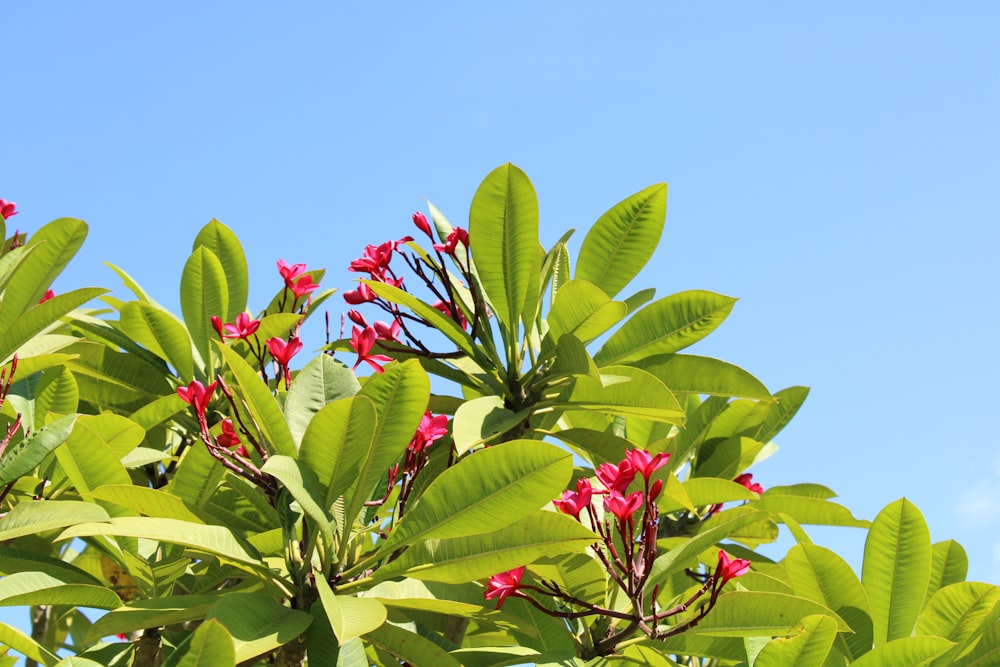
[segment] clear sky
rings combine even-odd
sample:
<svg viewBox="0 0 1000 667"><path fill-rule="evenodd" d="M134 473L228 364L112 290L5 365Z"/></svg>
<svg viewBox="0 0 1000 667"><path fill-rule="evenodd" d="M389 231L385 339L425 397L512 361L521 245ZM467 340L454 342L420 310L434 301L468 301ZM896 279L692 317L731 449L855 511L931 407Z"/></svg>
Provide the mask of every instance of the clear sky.
<svg viewBox="0 0 1000 667"><path fill-rule="evenodd" d="M909 2L769 3L563 2L443 3L4 3L0 55L0 197L17 202L21 213L8 224L30 231L59 216L81 217L91 225L89 241L55 288L104 285L127 297L105 260L123 266L159 301L177 308L180 273L197 230L214 216L238 232L249 257L255 309L277 288L276 258L329 269L324 286L350 287L346 264L368 244L409 233L409 215L429 199L456 223L464 222L475 187L490 169L510 160L529 173L539 193L543 242L550 244L568 227L586 228L613 203L657 181L670 183L666 234L650 266L632 285L657 287L659 294L705 288L742 299L721 329L690 351L737 362L775 390L798 383L813 387L809 401L779 441L780 454L752 471L764 486L810 481L829 485L858 516L872 519L881 507L905 494L923 510L935 541L955 537L969 550L971 579L1000 583L1000 380L1000 354L997 350L1000 229L1000 4ZM858 565L863 542L861 530L809 531ZM318 330L306 347L323 344Z"/></svg>

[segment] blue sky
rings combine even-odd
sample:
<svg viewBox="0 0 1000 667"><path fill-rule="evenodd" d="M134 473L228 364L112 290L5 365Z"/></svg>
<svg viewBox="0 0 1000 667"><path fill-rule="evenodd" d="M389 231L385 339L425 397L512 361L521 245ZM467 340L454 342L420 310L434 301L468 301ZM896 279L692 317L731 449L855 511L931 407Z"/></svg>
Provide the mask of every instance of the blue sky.
<svg viewBox="0 0 1000 667"><path fill-rule="evenodd" d="M811 399L778 441L782 452L753 471L764 486L810 481L830 485L859 517L872 518L882 506L905 495L923 509L934 540L957 538L971 555L970 579L1000 581L1000 451L996 427L1000 354L996 349L1000 180L1000 5L993 3L610 3L563 2L449 3L235 3L7 3L3 9L0 197L17 202L21 213L8 224L30 231L59 216L81 217L91 225L90 239L55 288L100 285L125 294L105 260L125 268L157 299L176 308L180 272L198 229L214 216L239 234L251 264L252 296L261 307L277 286L276 258L328 267L327 286L350 287L346 264L367 244L409 233L409 215L429 199L455 222L464 221L474 189L490 169L510 160L530 174L540 197L543 242L550 244L569 226L584 230L613 203L657 181L670 183L666 232L655 257L633 286L656 286L659 294L705 288L742 299L721 329L691 351L737 362L775 390L797 383L812 386ZM813 531L815 539L859 563L864 534L844 529ZM306 346L323 344L319 330Z"/></svg>

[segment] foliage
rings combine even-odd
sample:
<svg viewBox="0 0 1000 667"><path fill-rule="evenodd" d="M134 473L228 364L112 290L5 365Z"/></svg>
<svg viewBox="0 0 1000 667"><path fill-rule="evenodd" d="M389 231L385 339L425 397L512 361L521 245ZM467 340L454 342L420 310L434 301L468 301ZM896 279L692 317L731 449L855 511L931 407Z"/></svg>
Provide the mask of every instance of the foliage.
<svg viewBox="0 0 1000 667"><path fill-rule="evenodd" d="M523 664L988 665L1000 654L1000 587L965 581L966 555L954 541L932 544L920 511L904 498L888 506L870 524L834 502L832 490L810 483L763 488L746 470L776 451L773 440L804 403L808 390L796 386L773 392L734 364L685 352L727 318L736 299L700 290L657 298L650 288L619 296L651 257L664 228L667 187L654 184L611 207L586 234L573 265L566 234L548 250L540 246L537 198L527 175L509 163L488 174L472 201L468 229L453 226L436 208L412 216L422 241L409 236L368 247L349 269L363 276L344 296L352 331L296 370L302 325L335 291L319 287L325 271L279 261L280 287L263 311L248 313L249 270L238 238L217 220L201 229L181 276L181 316L161 306L121 268L112 266L134 298L125 301L92 287L54 295L49 286L85 239L84 222L57 219L30 236L0 230L0 490L0 603L31 608L32 634L0 625L0 643L32 664L55 665L463 665ZM810 540L803 524L868 529L861 578L838 555ZM775 539L784 524L798 542L780 562L755 551ZM387 319L368 322L377 308ZM101 309L83 307L100 296Z"/></svg>

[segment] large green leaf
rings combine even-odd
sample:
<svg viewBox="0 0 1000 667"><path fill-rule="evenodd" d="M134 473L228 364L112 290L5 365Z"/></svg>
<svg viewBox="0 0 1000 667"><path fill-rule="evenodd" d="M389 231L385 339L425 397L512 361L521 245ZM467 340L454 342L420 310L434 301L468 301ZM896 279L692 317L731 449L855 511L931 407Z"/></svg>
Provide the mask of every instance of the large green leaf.
<svg viewBox="0 0 1000 667"><path fill-rule="evenodd" d="M327 544L332 544L333 540L332 518L324 507L325 488L321 488L315 473L300 461L290 457L281 455L275 455L270 457L261 470L275 477L292 496L305 513L316 523Z"/></svg>
<svg viewBox="0 0 1000 667"><path fill-rule="evenodd" d="M484 180L473 197L469 225L470 247L480 282L499 320L511 331L515 332L529 291L539 292L540 264L538 232L538 204L534 189L526 174L510 162L492 171Z"/></svg>
<svg viewBox="0 0 1000 667"><path fill-rule="evenodd" d="M338 596L334 594L324 577L318 576L315 581L321 603L340 646L353 639L377 629L386 621L387 611L381 602L373 598L366 597Z"/></svg>
<svg viewBox="0 0 1000 667"><path fill-rule="evenodd" d="M981 638L975 645L970 652L955 661L954 667L991 667L1000 664L1000 623L994 623L987 627Z"/></svg>
<svg viewBox="0 0 1000 667"><path fill-rule="evenodd" d="M627 315L628 309L624 303L612 301L608 295L597 286L584 280L569 280L562 285L553 303L546 320L549 327L549 336L552 341L558 341L562 335L571 334L586 343L608 330Z"/></svg>
<svg viewBox="0 0 1000 667"><path fill-rule="evenodd" d="M236 382L254 420L272 453L295 457L296 446L287 422L275 398L254 369L237 352L218 341L218 347L221 351L225 361L234 375Z"/></svg>
<svg viewBox="0 0 1000 667"><path fill-rule="evenodd" d="M676 352L702 339L718 327L731 311L737 299L705 291L688 291L672 295L655 301L638 311L610 338L594 357L599 366L630 362L649 356Z"/></svg>
<svg viewBox="0 0 1000 667"><path fill-rule="evenodd" d="M829 616L815 615L804 617L793 635L786 638L777 638L768 643L758 655L753 667L822 667L833 646L833 642L837 634L837 625L835 620Z"/></svg>
<svg viewBox="0 0 1000 667"><path fill-rule="evenodd" d="M362 280L373 292L389 301L406 307L428 322L439 332L450 340L460 350L469 356L475 358L478 352L470 335L457 323L450 317L440 311L403 290L382 282L370 280Z"/></svg>
<svg viewBox="0 0 1000 667"><path fill-rule="evenodd" d="M79 389L73 374L64 366L47 369L41 376L36 387L35 406L35 428L40 428L46 424L50 413L60 417L77 412L79 400Z"/></svg>
<svg viewBox="0 0 1000 667"><path fill-rule="evenodd" d="M163 663L162 667L235 667L236 661L233 638L223 624L217 620L211 619L199 625L197 629L175 649Z"/></svg>
<svg viewBox="0 0 1000 667"><path fill-rule="evenodd" d="M853 629L853 634L838 637L838 649L848 657L854 659L870 650L873 644L873 632L870 605L865 591L853 570L843 559L833 552L820 546L809 544L799 544L788 552L785 561L788 578L796 595L816 601L835 611Z"/></svg>
<svg viewBox="0 0 1000 667"><path fill-rule="evenodd" d="M599 539L595 534L568 516L547 511L538 511L516 523L490 534L427 541L410 546L400 557L378 570L375 576L380 579L389 579L401 575L423 580L450 583L462 583L483 578L521 566L543 556L555 556L579 551L588 544L596 543Z"/></svg>
<svg viewBox="0 0 1000 667"><path fill-rule="evenodd" d="M491 532L510 525L530 515L562 492L570 480L573 468L571 454L555 446L536 441L518 440L500 444L467 456L438 476L394 527L383 549L395 549L421 539L462 537Z"/></svg>
<svg viewBox="0 0 1000 667"><path fill-rule="evenodd" d="M87 584L100 585L101 581L91 574L75 566L60 559L37 552L11 547L0 547L0 575L6 575L19 572L30 571L42 572L65 582Z"/></svg>
<svg viewBox="0 0 1000 667"><path fill-rule="evenodd" d="M212 316L222 316L229 311L229 290L225 269L216 255L205 246L197 246L184 267L181 280L181 309L188 331L201 358L211 369L211 343L218 337L210 322Z"/></svg>
<svg viewBox="0 0 1000 667"><path fill-rule="evenodd" d="M880 645L851 663L851 667L920 667L936 657L946 652L952 647L953 643L940 637L912 636L906 636Z"/></svg>
<svg viewBox="0 0 1000 667"><path fill-rule="evenodd" d="M219 598L206 615L206 619L215 619L224 625L234 640L236 659L239 663L272 650L295 639L305 631L313 620L308 613L285 607L266 594L260 593L229 593Z"/></svg>
<svg viewBox="0 0 1000 667"><path fill-rule="evenodd" d="M956 643L953 657L969 646L990 625L995 623L1000 616L1000 587L984 583L974 582L959 582L945 587L937 591L923 609L917 621L915 634L942 637Z"/></svg>
<svg viewBox="0 0 1000 667"><path fill-rule="evenodd" d="M164 490L127 484L106 484L93 489L86 497L93 500L102 501L126 508L144 516L175 519L195 523L204 523L203 519L181 498Z"/></svg>
<svg viewBox="0 0 1000 667"><path fill-rule="evenodd" d="M764 420L753 437L763 442L767 442L774 438L794 416L807 398L809 391L807 387L796 386L787 388L775 393L773 397L775 401L770 404L768 412Z"/></svg>
<svg viewBox="0 0 1000 667"><path fill-rule="evenodd" d="M658 378L675 394L692 393L706 395L747 398L768 401L772 400L771 394L759 380L746 371L734 365L714 358L680 354L655 355L636 361L631 364L652 374Z"/></svg>
<svg viewBox="0 0 1000 667"><path fill-rule="evenodd" d="M795 496L787 496L767 494L754 504L757 508L769 510L778 513L784 513L792 517L800 524L842 526L846 526L866 528L871 524L866 520L856 519L847 508L824 499Z"/></svg>
<svg viewBox="0 0 1000 667"><path fill-rule="evenodd" d="M897 639L911 636L929 584L931 560L931 545L928 527L918 508L904 498L885 507L878 515L871 526L865 546L862 573L862 582L868 594L873 614L875 646Z"/></svg>
<svg viewBox="0 0 1000 667"><path fill-rule="evenodd" d="M433 665L437 667L461 667L462 663L436 644L420 635L390 624L383 624L377 630L368 633L365 637L367 641L385 650L408 664L417 665Z"/></svg>
<svg viewBox="0 0 1000 667"><path fill-rule="evenodd" d="M136 301L126 304L121 311L121 327L132 338L168 362L176 371L183 383L189 383L194 377L194 359L192 349L192 340L184 326L174 317L166 312L143 302Z"/></svg>
<svg viewBox="0 0 1000 667"><path fill-rule="evenodd" d="M61 218L47 224L31 235L26 245L30 254L11 276L4 292L3 307L0 311L0 330L7 335L21 314L31 308L41 309L45 304L35 307L39 300L82 245L88 232L87 224L83 220ZM0 360L8 355L0 345ZM74 305L48 321L51 322L75 306ZM82 303L94 297L87 297Z"/></svg>
<svg viewBox="0 0 1000 667"><path fill-rule="evenodd" d="M473 448L496 439L523 421L527 415L526 410L515 413L506 408L502 397L490 395L463 402L456 411L453 423L453 437L457 454L463 455Z"/></svg>
<svg viewBox="0 0 1000 667"><path fill-rule="evenodd" d="M805 616L822 615L835 620L837 632L848 632L851 628L831 610L812 600L782 593L755 591L734 591L721 595L712 611L700 622L695 633L722 636L753 637L765 636L788 635Z"/></svg>
<svg viewBox="0 0 1000 667"><path fill-rule="evenodd" d="M932 544L932 555L931 574L925 601L929 600L938 590L948 585L964 581L968 571L968 558L963 546L952 539Z"/></svg>
<svg viewBox="0 0 1000 667"><path fill-rule="evenodd" d="M4 486L30 472L44 460L47 455L58 448L69 438L76 419L76 415L69 415L53 422L35 431L28 437L23 439L15 445L9 447L0 460L0 486Z"/></svg>
<svg viewBox="0 0 1000 667"><path fill-rule="evenodd" d="M203 227L195 238L192 249L196 250L200 245L208 248L219 260L224 270L228 289L228 310L224 313L216 313L226 322L233 322L238 314L246 310L249 276L246 259L241 245L236 235L226 226L214 218Z"/></svg>
<svg viewBox="0 0 1000 667"><path fill-rule="evenodd" d="M15 538L67 527L83 522L92 522L107 521L110 517L104 509L91 502L50 500L48 501L24 501L19 503L0 520L0 541L7 541Z"/></svg>
<svg viewBox="0 0 1000 667"><path fill-rule="evenodd" d="M139 444L144 436L143 430L125 417L111 414L96 415L81 415L64 447L56 449L56 457L70 481L80 493L86 493L104 484L131 484L131 478L119 459Z"/></svg>
<svg viewBox="0 0 1000 667"><path fill-rule="evenodd" d="M335 400L323 408L313 417L303 437L300 452L300 461L315 473L319 482L327 491L322 503L328 508L357 478L359 468L370 453L377 420L377 412L372 401L365 396Z"/></svg>
<svg viewBox="0 0 1000 667"><path fill-rule="evenodd" d="M164 490L175 495L191 505L197 507L202 507L212 498L225 475L225 470L219 461L210 454L207 448L196 443L186 449L172 479Z"/></svg>
<svg viewBox="0 0 1000 667"><path fill-rule="evenodd" d="M0 645L8 647L47 667L52 667L59 662L59 658L45 647L18 629L0 622Z"/></svg>
<svg viewBox="0 0 1000 667"><path fill-rule="evenodd" d="M135 601L111 611L95 621L86 634L91 641L121 633L125 634L147 628L187 622L202 619L221 596L217 595L188 595L165 597L156 599Z"/></svg>
<svg viewBox="0 0 1000 667"><path fill-rule="evenodd" d="M32 571L9 574L0 580L0 606L62 605L80 606L101 609L115 609L121 605L121 601L113 591L103 586L77 583L68 583L45 573Z"/></svg>
<svg viewBox="0 0 1000 667"><path fill-rule="evenodd" d="M11 354L29 343L31 338L37 335L69 312L108 291L101 288L82 288L58 295L40 304L32 305L6 328L0 327L0 361L7 359ZM8 289L4 296L2 312L6 313L8 300L12 298ZM22 348L20 356L28 356Z"/></svg>
<svg viewBox="0 0 1000 667"><path fill-rule="evenodd" d="M667 184L661 183L649 187L619 202L600 217L585 237L577 261L575 278L586 280L599 287L612 298L637 275L652 255L659 241L665 221L667 193Z"/></svg>
<svg viewBox="0 0 1000 667"><path fill-rule="evenodd" d="M285 417L295 442L300 443L312 418L325 406L335 400L355 395L360 388L357 378L346 366L329 355L323 353L307 363L305 367L295 375L295 380L287 392L284 409Z"/></svg>
<svg viewBox="0 0 1000 667"><path fill-rule="evenodd" d="M610 366L602 369L601 381L578 375L568 401L557 405L569 409L580 409L597 410L614 414L633 416L679 424L683 418L683 410L675 397L661 381L645 371L627 366Z"/></svg>

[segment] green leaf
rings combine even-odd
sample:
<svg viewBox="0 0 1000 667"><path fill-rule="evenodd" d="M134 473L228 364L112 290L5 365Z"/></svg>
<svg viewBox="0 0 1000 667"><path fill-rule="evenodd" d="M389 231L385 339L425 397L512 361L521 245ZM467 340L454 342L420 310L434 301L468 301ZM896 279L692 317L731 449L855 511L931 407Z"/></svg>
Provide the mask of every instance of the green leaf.
<svg viewBox="0 0 1000 667"><path fill-rule="evenodd" d="M957 644L956 649L960 649L970 645L989 625L995 623L1000 616L1000 587L984 583L974 582L959 582L945 587L937 591L923 609L917 621L915 634L942 637Z"/></svg>
<svg viewBox="0 0 1000 667"><path fill-rule="evenodd" d="M702 339L718 327L731 311L737 299L705 291L686 291L660 299L641 309L616 331L594 357L597 364L603 366L630 362L649 356L676 352Z"/></svg>
<svg viewBox="0 0 1000 667"><path fill-rule="evenodd" d="M437 667L461 667L461 663L438 645L419 635L390 624L384 624L376 630L368 633L365 637L367 641L390 652L394 656L412 665L433 665Z"/></svg>
<svg viewBox="0 0 1000 667"><path fill-rule="evenodd" d="M33 307L39 310L47 304L36 305L55 279L84 243L88 230L87 224L82 220L62 218L46 224L29 237L25 253L31 253L11 276L4 292L3 307L0 311L0 327L5 340L20 315ZM9 354L4 345L0 345L0 360ZM55 317L50 318L50 322L76 306L72 306ZM87 297L82 303L94 297ZM98 290L101 294L107 290Z"/></svg>
<svg viewBox="0 0 1000 667"><path fill-rule="evenodd" d="M833 642L837 635L836 621L828 616L815 615L804 617L793 635L786 638L777 638L768 643L757 656L754 667L822 667L833 646Z"/></svg>
<svg viewBox="0 0 1000 667"><path fill-rule="evenodd" d="M4 486L27 474L40 464L48 454L55 450L66 441L69 437L76 419L76 415L69 415L35 431L28 437L23 439L15 445L8 448L0 461L0 486Z"/></svg>
<svg viewBox="0 0 1000 667"><path fill-rule="evenodd" d="M19 572L32 571L42 572L65 582L97 585L101 585L101 581L89 573L77 567L58 558L54 558L45 554L11 547L0 547L0 574L7 575Z"/></svg>
<svg viewBox="0 0 1000 667"><path fill-rule="evenodd" d="M108 484L96 488L86 495L88 499L103 501L126 508L144 516L174 519L195 523L205 523L203 519L193 512L187 503L179 497L162 490L128 484Z"/></svg>
<svg viewBox="0 0 1000 667"><path fill-rule="evenodd" d="M573 467L571 454L555 446L536 441L517 440L503 443L467 456L438 476L394 527L383 549L395 549L421 539L462 537L491 532L508 526L532 514L562 492L571 479Z"/></svg>
<svg viewBox="0 0 1000 667"><path fill-rule="evenodd" d="M838 637L838 650L852 660L872 649L873 631L870 605L865 591L853 570L839 555L825 548L810 544L800 544L790 549L785 559L787 575L795 594L818 602L835 611L853 629L853 634Z"/></svg>
<svg viewBox="0 0 1000 667"><path fill-rule="evenodd" d="M55 541L60 541L73 538L103 535L142 538L185 546L193 552L217 557L224 562L244 567L248 565L260 567L262 563L252 547L236 538L230 530L222 526L203 525L175 519L144 517L116 517L105 523L85 523L68 527Z"/></svg>
<svg viewBox="0 0 1000 667"><path fill-rule="evenodd" d="M177 647L163 663L163 667L235 667L236 661L233 638L222 624L213 618L199 625L195 632Z"/></svg>
<svg viewBox="0 0 1000 667"><path fill-rule="evenodd" d="M928 527L918 508L904 498L885 507L878 515L871 526L865 546L862 574L862 581L870 600L873 614L875 646L901 638L908 638L912 633L928 588L931 562L931 546Z"/></svg>
<svg viewBox="0 0 1000 667"><path fill-rule="evenodd" d="M360 390L360 386L354 374L345 365L325 353L313 359L295 376L295 380L287 392L284 409L285 417L295 442L300 444L311 419L326 405L338 399L353 396Z"/></svg>
<svg viewBox="0 0 1000 667"><path fill-rule="evenodd" d="M788 635L805 616L820 615L828 617L835 621L837 632L850 632L850 627L830 609L812 600L782 593L755 591L734 591L721 595L712 611L698 625L695 632L708 635L746 637Z"/></svg>
<svg viewBox="0 0 1000 667"><path fill-rule="evenodd" d="M754 504L759 509L765 509L778 513L785 513L791 516L800 524L817 525L844 526L867 528L870 524L867 520L856 519L847 508L824 499L795 496L766 495Z"/></svg>
<svg viewBox="0 0 1000 667"><path fill-rule="evenodd" d="M0 606L62 605L80 606L101 609L115 609L121 605L121 601L113 591L103 586L77 583L68 583L42 572L29 571L10 574L0 580Z"/></svg>
<svg viewBox="0 0 1000 667"><path fill-rule="evenodd" d="M118 608L106 614L93 623L87 633L88 642L121 633L126 634L147 628L187 622L202 619L216 601L220 599L220 595L180 595L147 600L138 600Z"/></svg>
<svg viewBox="0 0 1000 667"><path fill-rule="evenodd" d="M683 411L677 400L666 386L652 375L639 369L626 366L610 366L602 369L601 382L582 376L577 377L568 401L559 405L568 409L589 409L621 415L633 416L679 424L683 418Z"/></svg>
<svg viewBox="0 0 1000 667"><path fill-rule="evenodd" d="M229 290L225 270L218 258L211 250L203 246L199 246L193 252L184 267L181 280L181 310L190 335L201 358L209 368L211 376L211 343L218 337L210 322L212 316L221 316L228 312L228 298Z"/></svg>
<svg viewBox="0 0 1000 667"><path fill-rule="evenodd" d="M571 334L586 344L615 325L627 315L628 309L624 303L614 301L597 286L589 282L577 279L568 281L561 286L558 294L555 298L546 320L549 327L549 338L557 342L562 335Z"/></svg>
<svg viewBox="0 0 1000 667"><path fill-rule="evenodd" d="M692 474L699 477L716 477L726 479L734 479L738 473L751 465L765 445L751 438L734 436L722 439L711 439L704 442L698 452L698 457Z"/></svg>
<svg viewBox="0 0 1000 667"><path fill-rule="evenodd" d="M915 637L907 636L880 645L851 663L851 667L919 667L949 650L954 645L946 639L935 637Z"/></svg>
<svg viewBox="0 0 1000 667"><path fill-rule="evenodd" d="M683 485L693 505L698 506L704 506L733 501L744 501L755 500L759 496L742 485L733 482L727 479L722 479L714 477L699 477L685 480Z"/></svg>
<svg viewBox="0 0 1000 667"><path fill-rule="evenodd" d="M303 510L317 525L327 544L331 544L333 540L332 518L324 507L325 488L321 489L315 473L307 466L293 458L281 455L275 455L270 457L261 470L275 477L292 496Z"/></svg>
<svg viewBox="0 0 1000 667"><path fill-rule="evenodd" d="M220 342L216 342L226 363L232 372L242 395L256 424L270 449L274 453L294 457L296 453L296 446L288 425L274 396L254 369L240 356L233 350Z"/></svg>
<svg viewBox="0 0 1000 667"><path fill-rule="evenodd" d="M768 442L774 438L795 415L804 402L809 392L809 388L796 386L784 389L772 395L775 400L769 407L768 413L753 437L761 442Z"/></svg>
<svg viewBox="0 0 1000 667"><path fill-rule="evenodd" d="M616 464L624 458L626 449L633 449L633 444L628 440L607 432L593 430L588 428L570 428L562 430L557 430L552 436L585 453L595 469L601 463L608 462Z"/></svg>
<svg viewBox="0 0 1000 667"><path fill-rule="evenodd" d="M56 450L56 457L70 481L80 493L86 493L104 484L131 484L131 478L120 461L121 457L141 442L145 432L128 419L117 415L104 414L100 415L81 415L65 445Z"/></svg>
<svg viewBox="0 0 1000 667"><path fill-rule="evenodd" d="M153 306L139 301L127 303L121 310L121 326L127 335L165 360L175 369L182 382L189 383L194 379L194 359L192 349L192 340L184 326L173 316Z"/></svg>
<svg viewBox="0 0 1000 667"><path fill-rule="evenodd" d="M59 657L21 631L0 621L0 645L6 646L47 667L51 667L59 663Z"/></svg>
<svg viewBox="0 0 1000 667"><path fill-rule="evenodd" d="M969 653L963 656L954 663L955 667L989 667L1000 664L1000 623L995 623L987 627L980 640L973 647Z"/></svg>
<svg viewBox="0 0 1000 667"><path fill-rule="evenodd" d="M568 516L547 511L538 511L516 523L490 534L427 541L410 546L400 557L378 570L375 575L380 581L402 575L423 580L450 583L462 583L483 578L518 567L544 556L555 556L580 551L584 546L597 542L599 537Z"/></svg>
<svg viewBox="0 0 1000 667"><path fill-rule="evenodd" d="M968 570L968 557L962 545L953 540L949 540L932 544L932 556L931 573L925 603L940 589L948 585L965 581Z"/></svg>
<svg viewBox="0 0 1000 667"><path fill-rule="evenodd" d="M73 374L63 366L48 369L43 373L36 386L35 407L35 428L40 428L46 424L46 416L51 413L60 417L77 412L79 397L79 389Z"/></svg>
<svg viewBox="0 0 1000 667"><path fill-rule="evenodd" d="M492 171L483 181L474 196L470 211L469 231L471 252L481 284L499 320L510 331L516 331L529 291L538 292L540 273L538 229L538 204L534 189L526 174L514 165L508 163Z"/></svg>
<svg viewBox="0 0 1000 667"><path fill-rule="evenodd" d="M237 664L268 652L293 640L306 631L313 619L308 613L285 607L264 593L228 593L219 597L206 616L207 620L216 619L228 630L234 641Z"/></svg>
<svg viewBox="0 0 1000 667"><path fill-rule="evenodd" d="M361 464L369 456L377 421L377 412L372 401L364 396L336 400L324 407L312 419L303 437L300 452L300 461L315 473L320 484L327 488L323 506L328 507L351 486L357 478Z"/></svg>
<svg viewBox="0 0 1000 667"><path fill-rule="evenodd" d="M373 598L335 595L323 577L315 577L316 585L323 608L340 646L351 640L377 629L385 623L388 612L381 602Z"/></svg>
<svg viewBox="0 0 1000 667"><path fill-rule="evenodd" d="M771 394L759 380L746 371L734 365L717 359L692 355L669 354L650 357L635 361L631 364L652 374L658 378L675 394L693 393L704 395L747 398L768 401L772 400Z"/></svg>
<svg viewBox="0 0 1000 667"><path fill-rule="evenodd" d="M612 298L635 277L652 255L659 241L665 221L667 194L667 184L661 183L649 187L621 201L601 216L587 234L582 244L576 267L575 278L587 280L600 288Z"/></svg>
<svg viewBox="0 0 1000 667"><path fill-rule="evenodd" d="M107 521L110 517L104 509L92 503L77 501L51 501L24 501L19 503L0 520L0 541L5 541L20 537L62 528L83 522Z"/></svg>
<svg viewBox="0 0 1000 667"><path fill-rule="evenodd" d="M103 667L102 663L77 656L70 656L59 661L54 667Z"/></svg>
<svg viewBox="0 0 1000 667"><path fill-rule="evenodd" d="M58 295L40 304L34 303L9 325L5 328L0 325L0 361L5 360L14 352L20 350L20 356L30 356L23 347L31 342L32 337L36 336L71 311L106 292L104 288L84 288ZM1 312L13 312L7 310L8 300L13 300L9 288L4 294L4 308Z"/></svg>
<svg viewBox="0 0 1000 667"><path fill-rule="evenodd" d="M463 403L456 411L453 423L453 435L456 453L462 456L471 449L495 439L522 422L528 414L527 409L515 413L506 408L503 399L498 396L483 396Z"/></svg>
<svg viewBox="0 0 1000 667"><path fill-rule="evenodd" d="M193 243L193 251L202 246L210 250L220 262L224 270L228 292L228 310L224 313L216 313L226 322L233 322L238 314L245 310L247 301L249 274L243 249L236 235L226 226L213 218L198 234Z"/></svg>

